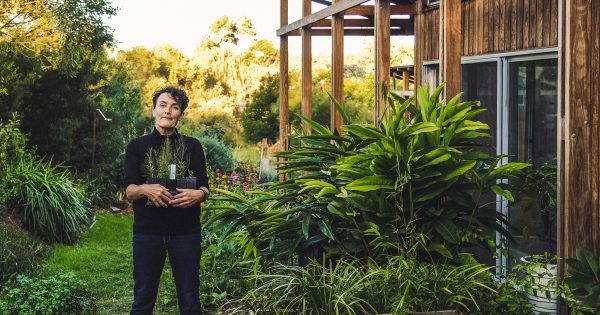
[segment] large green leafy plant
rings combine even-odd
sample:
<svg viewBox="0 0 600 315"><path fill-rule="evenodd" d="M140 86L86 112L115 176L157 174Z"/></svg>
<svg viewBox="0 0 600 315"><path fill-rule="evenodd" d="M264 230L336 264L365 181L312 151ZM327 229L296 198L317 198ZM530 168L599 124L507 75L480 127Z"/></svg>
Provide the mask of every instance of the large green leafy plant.
<svg viewBox="0 0 600 315"><path fill-rule="evenodd" d="M393 94L389 95L389 115L382 116L380 124L351 124L343 110L338 106L344 120L342 135L330 131L327 127L307 118L301 117L312 129L312 133L303 132L295 138L289 150L277 154L285 160L278 166L281 173L290 175L288 180L273 185L253 199L223 191L231 205L211 207L220 211L208 221L228 225L231 232L241 225L246 236L242 242L249 251L259 249L262 254L287 257L294 252L302 256L340 255L375 256L411 246L410 240L412 235L426 235L428 251L451 258L465 247L475 244L486 246L491 243L491 235L484 228L509 236L506 220L497 212L494 193L513 201L509 187L501 181L517 174L530 165L523 163L500 164L502 156L492 156L480 150L477 140L488 135L489 126L474 119L483 111L475 101L460 102L460 94L447 102L439 99L443 86L430 93L428 86L417 89L417 102L412 98L405 100Z"/></svg>

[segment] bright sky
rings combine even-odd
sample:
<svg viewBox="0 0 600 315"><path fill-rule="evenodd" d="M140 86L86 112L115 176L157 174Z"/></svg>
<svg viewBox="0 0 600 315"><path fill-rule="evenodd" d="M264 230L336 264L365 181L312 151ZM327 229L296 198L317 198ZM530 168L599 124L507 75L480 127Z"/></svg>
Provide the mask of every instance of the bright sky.
<svg viewBox="0 0 600 315"><path fill-rule="evenodd" d="M184 54L191 55L202 39L209 30L209 26L221 16L226 15L232 19L243 17L250 18L257 32L257 38L271 40L278 49L278 37L274 34L279 27L279 0L131 0L112 0L113 4L119 8L118 14L106 22L114 29L118 49L127 49L134 46L145 46L151 48L159 44L166 43L181 50ZM373 44L373 37L346 37L345 48L345 54L358 53L370 43ZM313 39L313 55L329 55L331 51L331 37L318 37ZM289 0L289 23L300 18L302 1ZM289 41L291 55L300 55L300 37L292 37ZM394 37L393 45L412 45L412 37ZM313 4L313 12L323 7L317 4Z"/></svg>

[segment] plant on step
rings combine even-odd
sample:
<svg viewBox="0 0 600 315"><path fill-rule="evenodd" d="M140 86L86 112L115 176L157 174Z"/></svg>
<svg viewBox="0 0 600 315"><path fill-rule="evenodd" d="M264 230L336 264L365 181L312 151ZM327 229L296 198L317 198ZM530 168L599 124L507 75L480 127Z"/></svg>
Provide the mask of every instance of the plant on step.
<svg viewBox="0 0 600 315"><path fill-rule="evenodd" d="M406 100L392 94L389 98L389 115L382 116L380 124L351 124L343 110L336 104L342 115L344 122L342 135L306 117L301 118L311 127L312 133L302 132L292 140L289 150L276 154L283 159L279 166L280 173L289 175L289 179L271 186L256 199L246 200L243 196L226 194L229 205L214 209L220 212L213 221L229 224L231 232L244 225L248 238L245 243L269 254L297 254L301 257L320 257L323 253L333 258L347 255L375 257L382 254L392 254L405 247L404 240L415 233L428 235L428 250L451 259L466 246L477 244L487 247L491 240L484 232L483 226L510 236L505 226L509 223L496 210L494 194L500 195L510 201L514 199L503 179L520 174L530 164L522 163L500 164L502 156L492 156L480 150L477 140L488 135L489 126L475 119L482 112L477 101L460 102L460 93L447 102L438 100L444 86L439 87L431 93L426 85L417 90L418 107L413 97Z"/></svg>

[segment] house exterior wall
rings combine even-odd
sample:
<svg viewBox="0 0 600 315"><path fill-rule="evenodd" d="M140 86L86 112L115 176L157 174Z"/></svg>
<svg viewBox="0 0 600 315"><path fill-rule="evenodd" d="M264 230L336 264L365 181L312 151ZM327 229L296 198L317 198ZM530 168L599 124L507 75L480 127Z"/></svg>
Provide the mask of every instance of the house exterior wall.
<svg viewBox="0 0 600 315"><path fill-rule="evenodd" d="M469 0L462 2L461 14L462 18L461 28L462 34L462 56L469 56L541 48L558 47L558 0ZM421 37L424 42L421 46L424 61L437 60L439 52L439 8L423 11L422 20L422 29L425 35Z"/></svg>

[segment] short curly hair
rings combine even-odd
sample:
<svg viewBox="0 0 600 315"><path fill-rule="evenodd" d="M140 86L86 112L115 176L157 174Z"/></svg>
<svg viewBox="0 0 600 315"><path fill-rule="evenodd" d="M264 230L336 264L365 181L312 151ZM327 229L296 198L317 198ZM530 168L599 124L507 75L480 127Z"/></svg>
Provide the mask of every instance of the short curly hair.
<svg viewBox="0 0 600 315"><path fill-rule="evenodd" d="M172 86L168 86L159 89L154 92L153 97L153 108L156 108L157 100L161 94L166 93L170 95L177 102L181 109L182 113L184 112L188 105L189 99L186 92L182 89Z"/></svg>

